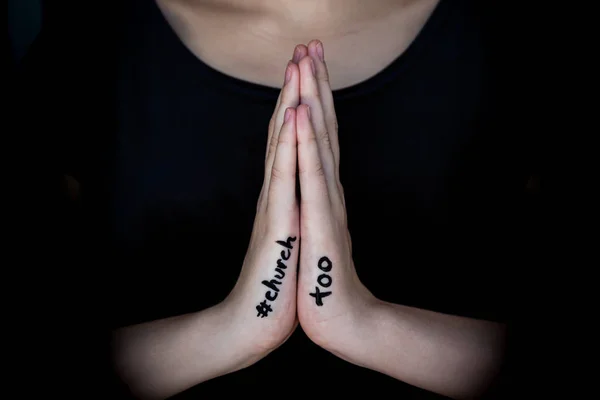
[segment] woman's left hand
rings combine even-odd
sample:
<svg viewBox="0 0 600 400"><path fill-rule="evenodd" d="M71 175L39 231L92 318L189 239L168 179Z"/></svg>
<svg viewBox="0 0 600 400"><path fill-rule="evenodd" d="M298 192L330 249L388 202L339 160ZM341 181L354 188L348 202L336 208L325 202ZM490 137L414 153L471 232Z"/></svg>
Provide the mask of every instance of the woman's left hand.
<svg viewBox="0 0 600 400"><path fill-rule="evenodd" d="M339 177L340 152L336 117L326 64L318 57L317 40L309 44L309 55L300 60L300 104L296 111L297 154L301 196L300 203L300 252L297 297L297 313L300 325L313 342L341 358L354 364L380 372L412 385L453 398L475 398L485 392L497 374L502 361L506 332L505 324L452 315L385 302L374 297L359 280L353 263L351 242L347 224L344 195ZM311 71L311 59L315 67L315 75Z"/></svg>
<svg viewBox="0 0 600 400"><path fill-rule="evenodd" d="M298 168L301 198L300 203L300 227L301 243L297 306L299 322L306 333L315 343L335 353L344 348L357 344L363 334L368 332L366 323L369 310L377 301L358 279L353 262L351 239L348 231L344 195L339 176L340 152L337 121L327 67L324 61L322 44L315 40L308 44L309 54L299 61L300 75L300 93L301 105L297 106L296 120L298 147Z"/></svg>

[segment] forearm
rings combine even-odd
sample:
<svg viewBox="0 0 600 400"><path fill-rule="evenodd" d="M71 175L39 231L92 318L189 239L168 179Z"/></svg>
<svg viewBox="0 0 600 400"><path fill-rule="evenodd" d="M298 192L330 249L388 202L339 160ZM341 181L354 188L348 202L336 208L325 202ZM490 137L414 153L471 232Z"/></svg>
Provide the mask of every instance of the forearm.
<svg viewBox="0 0 600 400"><path fill-rule="evenodd" d="M222 303L203 311L122 328L113 333L113 359L116 372L137 397L148 399L163 399L185 390L201 382L238 370L252 363L252 355L247 353L238 338L226 305Z"/></svg>
<svg viewBox="0 0 600 400"><path fill-rule="evenodd" d="M381 372L415 386L453 398L473 398L482 394L497 374L503 357L506 332L504 324L444 314L426 310L378 301L367 315L361 335L355 346L334 350L350 361L368 368Z"/></svg>

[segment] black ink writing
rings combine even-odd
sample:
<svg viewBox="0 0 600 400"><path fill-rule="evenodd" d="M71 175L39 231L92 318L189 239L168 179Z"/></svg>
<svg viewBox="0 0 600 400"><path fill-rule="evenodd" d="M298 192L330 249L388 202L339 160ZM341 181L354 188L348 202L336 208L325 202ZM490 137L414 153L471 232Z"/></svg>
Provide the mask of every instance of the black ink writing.
<svg viewBox="0 0 600 400"><path fill-rule="evenodd" d="M331 286L332 280L330 276L326 274L322 274L318 277L317 281L321 286L326 288L330 286Z"/></svg>
<svg viewBox="0 0 600 400"><path fill-rule="evenodd" d="M314 297L317 306L323 306L323 298L328 296L332 294L332 291L321 292L319 286L315 286L315 293L309 293L310 296ZM319 259L317 266L321 271L326 272L331 271L332 267L332 262L328 257L324 256ZM326 288L330 287L332 283L332 277L326 273L318 275L317 282L321 287Z"/></svg>
<svg viewBox="0 0 600 400"><path fill-rule="evenodd" d="M278 292L274 292L274 294L273 296L273 292L269 291L268 290L265 294L265 298L270 301L274 301L277 297L278 296Z"/></svg>
<svg viewBox="0 0 600 400"><path fill-rule="evenodd" d="M275 270L278 274L275 275L275 278L278 279L283 279L285 275L285 273L280 268L276 268Z"/></svg>
<svg viewBox="0 0 600 400"><path fill-rule="evenodd" d="M315 297L316 305L319 306L323 306L322 298L329 296L332 292L328 291L329 292L321 292L318 286L315 286L315 293L310 293L310 296Z"/></svg>
<svg viewBox="0 0 600 400"><path fill-rule="evenodd" d="M318 262L318 268L324 272L329 272L332 268L332 264L328 257L324 256Z"/></svg>
<svg viewBox="0 0 600 400"><path fill-rule="evenodd" d="M269 304L267 304L266 300L262 302L256 307L256 308L258 312L257 317L259 317L259 315L262 318L267 317L269 312L272 312L272 309Z"/></svg>
<svg viewBox="0 0 600 400"><path fill-rule="evenodd" d="M269 280L271 281L264 280L263 279L262 284L273 290L277 292L279 291L279 289L277 285L279 285L283 282L278 281L274 279Z"/></svg>
<svg viewBox="0 0 600 400"><path fill-rule="evenodd" d="M283 261L289 260L291 256L291 249L293 249L292 242L296 242L296 237L288 237L287 241L278 240L276 243L286 248L280 252L281 258L277 260L274 279L264 280L260 283L270 289L265 292L265 300L259 303L256 307L257 313L258 311L257 317L263 318L273 311L271 305L267 301L274 302L277 298L280 290L279 285L281 285L285 276L284 270L286 270L287 266Z"/></svg>
<svg viewBox="0 0 600 400"><path fill-rule="evenodd" d="M296 241L296 237L288 237L288 238L285 242L283 241L276 241L276 243L281 245L288 249L293 249L293 247L290 242L294 242Z"/></svg>

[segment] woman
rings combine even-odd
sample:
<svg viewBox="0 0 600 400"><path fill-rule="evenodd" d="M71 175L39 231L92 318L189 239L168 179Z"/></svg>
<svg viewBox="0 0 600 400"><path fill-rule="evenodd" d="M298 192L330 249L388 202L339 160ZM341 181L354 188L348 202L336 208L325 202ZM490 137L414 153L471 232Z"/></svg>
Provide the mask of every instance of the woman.
<svg viewBox="0 0 600 400"><path fill-rule="evenodd" d="M64 130L60 171L66 178L79 213L74 219L82 231L70 238L105 262L99 272L110 281L102 295L110 295L111 353L114 370L129 391L139 398L161 398L247 382L266 394L272 387L297 385L314 394L328 388L387 387L399 394L425 395L430 392L454 398L470 398L484 394L496 381L504 359L508 317L504 281L510 274L505 262L520 243L513 224L522 217L521 199L528 171L510 136L501 132L501 93L486 40L490 37L473 1L395 0L376 1L140 0L121 10L110 41L90 52L71 56L66 95L77 100L66 128L61 115L48 113ZM97 79L77 80L98 61L110 72ZM91 93L101 93L111 100L93 109Z"/></svg>

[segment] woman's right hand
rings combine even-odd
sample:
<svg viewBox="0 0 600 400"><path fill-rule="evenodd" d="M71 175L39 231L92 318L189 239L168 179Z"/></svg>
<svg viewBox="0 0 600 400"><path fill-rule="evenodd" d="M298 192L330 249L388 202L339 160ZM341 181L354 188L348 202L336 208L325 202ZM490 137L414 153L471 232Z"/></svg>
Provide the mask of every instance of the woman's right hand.
<svg viewBox="0 0 600 400"><path fill-rule="evenodd" d="M300 74L297 62L309 52L304 44L295 48L294 57L286 68L285 81L269 125L264 181L258 202L254 224L249 246L239 278L234 288L223 304L232 317L235 340L242 344L242 354L249 357L244 362L245 366L252 364L282 344L291 334L297 325L296 308L296 277L300 243L299 220L299 208L296 195L297 144L296 139L295 114L300 98Z"/></svg>
<svg viewBox="0 0 600 400"><path fill-rule="evenodd" d="M253 231L247 253L236 285L224 301L210 308L197 312L120 328L113 332L111 354L115 371L136 397L147 399L164 399L202 382L246 367L258 361L283 343L291 334L297 325L296 308L296 278L300 243L299 220L299 208L296 198L296 146L295 107L299 105L300 79L298 62L309 52L305 45L298 45L292 62L288 64L289 78L282 89L270 123L264 182L258 202ZM289 118L288 123L283 120L287 109Z"/></svg>

